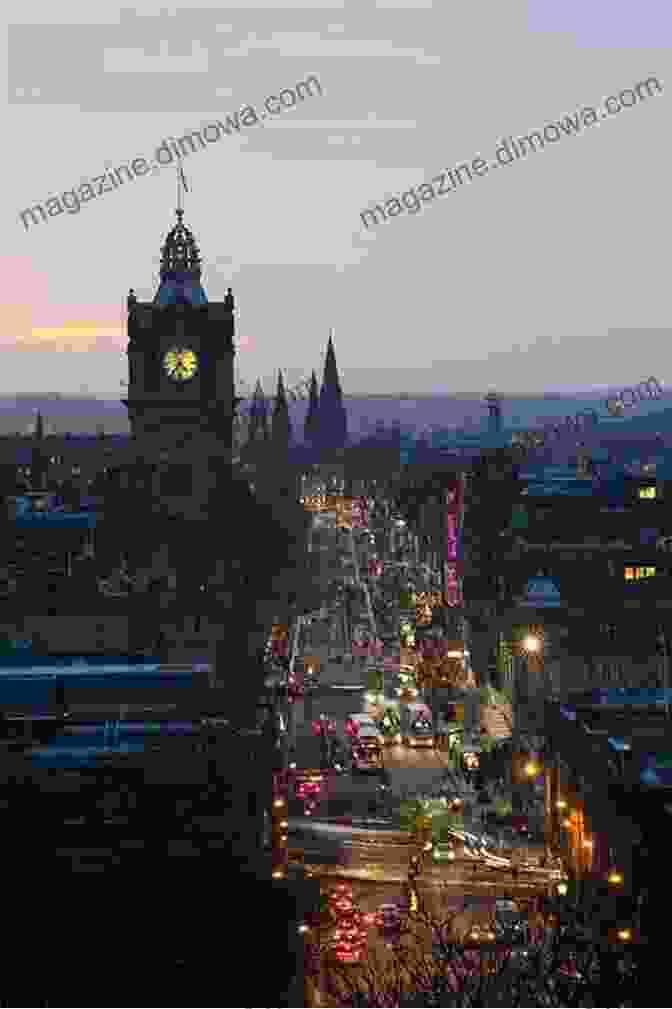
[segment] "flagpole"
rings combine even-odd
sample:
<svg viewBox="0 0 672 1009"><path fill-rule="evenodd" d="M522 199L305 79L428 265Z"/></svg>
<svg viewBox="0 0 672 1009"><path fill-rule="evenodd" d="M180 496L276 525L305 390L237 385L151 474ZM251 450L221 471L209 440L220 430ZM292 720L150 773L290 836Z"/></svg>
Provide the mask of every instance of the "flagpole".
<svg viewBox="0 0 672 1009"><path fill-rule="evenodd" d="M188 192L188 188L181 163L176 166L177 173L178 193L178 208L177 210L178 216L182 216L183 212L182 205L182 191Z"/></svg>

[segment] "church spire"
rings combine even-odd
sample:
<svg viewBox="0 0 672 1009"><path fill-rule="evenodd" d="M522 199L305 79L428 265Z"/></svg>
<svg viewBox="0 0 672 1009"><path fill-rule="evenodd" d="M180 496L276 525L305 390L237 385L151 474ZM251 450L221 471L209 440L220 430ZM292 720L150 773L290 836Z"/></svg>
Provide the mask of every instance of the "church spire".
<svg viewBox="0 0 672 1009"><path fill-rule="evenodd" d="M315 443L317 438L319 425L319 397L318 384L314 369L311 375L308 409L304 423L304 438L307 443Z"/></svg>
<svg viewBox="0 0 672 1009"><path fill-rule="evenodd" d="M342 447L347 440L347 419L342 397L342 393L333 344L333 328L329 336L319 401L320 442L326 448Z"/></svg>
<svg viewBox="0 0 672 1009"><path fill-rule="evenodd" d="M342 394L336 361L333 343L333 335L334 331L332 327L329 336L324 369L322 386L324 391L325 386L331 388L336 394L340 401Z"/></svg>
<svg viewBox="0 0 672 1009"><path fill-rule="evenodd" d="M258 378L254 391L252 403L249 418L248 439L250 442L263 440L264 441L268 440L269 436L267 403L260 380Z"/></svg>
<svg viewBox="0 0 672 1009"><path fill-rule="evenodd" d="M44 437L44 421L40 410L38 410L33 435L33 445L31 455L31 485L33 490L42 490L46 488L47 482L47 472L48 468L46 455L42 444Z"/></svg>
<svg viewBox="0 0 672 1009"><path fill-rule="evenodd" d="M272 437L275 444L284 447L288 446L292 437L292 432L291 421L282 374L283 373L279 370L276 396L273 413L272 430Z"/></svg>

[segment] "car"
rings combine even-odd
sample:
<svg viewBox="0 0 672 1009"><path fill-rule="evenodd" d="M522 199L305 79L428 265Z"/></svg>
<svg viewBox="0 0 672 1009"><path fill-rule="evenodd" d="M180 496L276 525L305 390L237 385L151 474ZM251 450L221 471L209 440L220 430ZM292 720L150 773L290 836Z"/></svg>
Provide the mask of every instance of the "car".
<svg viewBox="0 0 672 1009"><path fill-rule="evenodd" d="M345 734L353 740L357 737L362 738L374 738L379 739L381 734L377 722L365 712L352 714L347 716L344 723L344 728Z"/></svg>

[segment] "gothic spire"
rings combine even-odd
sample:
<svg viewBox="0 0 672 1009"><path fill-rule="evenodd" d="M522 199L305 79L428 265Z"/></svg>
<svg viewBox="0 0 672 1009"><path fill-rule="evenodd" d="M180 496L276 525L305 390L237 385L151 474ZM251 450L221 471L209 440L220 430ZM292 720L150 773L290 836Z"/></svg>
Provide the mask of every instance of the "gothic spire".
<svg viewBox="0 0 672 1009"><path fill-rule="evenodd" d="M319 423L319 396L317 379L314 369L311 375L308 409L304 423L304 440L309 443L314 443L317 438Z"/></svg>
<svg viewBox="0 0 672 1009"><path fill-rule="evenodd" d="M269 436L267 403L260 380L258 378L255 388L249 416L248 441L268 440Z"/></svg>
<svg viewBox="0 0 672 1009"><path fill-rule="evenodd" d="M326 448L342 447L347 439L347 419L342 397L342 393L336 361L331 329L328 343L324 368L322 387L320 392L319 403L320 443Z"/></svg>
<svg viewBox="0 0 672 1009"><path fill-rule="evenodd" d="M291 440L292 435L291 420L281 371L279 370L277 390L273 413L272 430L272 435L273 441L279 445L288 446Z"/></svg>
<svg viewBox="0 0 672 1009"><path fill-rule="evenodd" d="M33 490L42 490L46 488L48 467L45 448L42 444L44 437L44 423L41 411L38 410L33 435L33 444L31 454L31 485Z"/></svg>
<svg viewBox="0 0 672 1009"><path fill-rule="evenodd" d="M340 401L342 397L342 394L336 361L333 343L333 327L330 331L323 374L322 390L327 386L335 392Z"/></svg>

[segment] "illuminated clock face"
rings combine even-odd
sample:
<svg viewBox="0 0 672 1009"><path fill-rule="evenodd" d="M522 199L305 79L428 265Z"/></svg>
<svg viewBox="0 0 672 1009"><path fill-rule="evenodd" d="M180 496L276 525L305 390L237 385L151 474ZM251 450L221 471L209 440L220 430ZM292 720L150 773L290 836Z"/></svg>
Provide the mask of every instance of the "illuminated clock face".
<svg viewBox="0 0 672 1009"><path fill-rule="evenodd" d="M168 377L177 382L183 382L193 378L198 369L198 357L195 351L184 347L175 347L166 352L163 359L163 367Z"/></svg>

